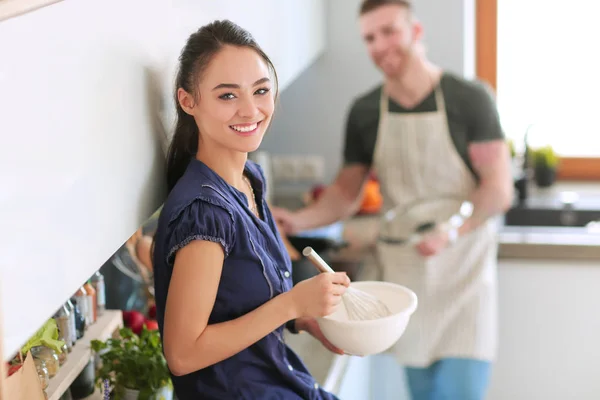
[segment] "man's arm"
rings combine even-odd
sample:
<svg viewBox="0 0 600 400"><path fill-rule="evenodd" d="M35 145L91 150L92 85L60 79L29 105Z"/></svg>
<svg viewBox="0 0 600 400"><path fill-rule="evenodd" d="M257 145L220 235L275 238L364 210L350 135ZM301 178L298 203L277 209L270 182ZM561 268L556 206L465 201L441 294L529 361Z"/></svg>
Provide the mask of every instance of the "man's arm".
<svg viewBox="0 0 600 400"><path fill-rule="evenodd" d="M514 188L510 163L510 152L501 125L495 99L495 94L488 84L476 81L472 83L472 89L465 99L465 107L469 122L469 135L468 156L472 166L479 179L479 186L471 196L474 207L473 214L459 230L459 234L464 234L476 228L490 218L503 213L509 208L513 200Z"/></svg>
<svg viewBox="0 0 600 400"><path fill-rule="evenodd" d="M474 207L472 216L467 220L459 230L459 235L463 235L478 227L490 218L503 213L512 205L514 190L510 166L510 153L505 140L492 140L490 141L473 143L469 145L469 156L474 169L480 180L478 187L472 194L471 199Z"/></svg>
<svg viewBox="0 0 600 400"><path fill-rule="evenodd" d="M335 180L324 192L314 204L296 212L291 212L277 208L273 208L273 213L285 233L294 234L301 231L313 229L328 225L353 215L359 209L363 190L367 181L371 166L378 126L378 112L377 108L364 107L355 101L351 108L346 122L344 152L344 165L339 172Z"/></svg>
<svg viewBox="0 0 600 400"><path fill-rule="evenodd" d="M295 216L296 223L295 230L300 231L312 229L331 224L335 222L353 215L359 208L363 190L369 174L369 167L362 164L353 164L342 168L333 184L329 186L314 204L297 212Z"/></svg>

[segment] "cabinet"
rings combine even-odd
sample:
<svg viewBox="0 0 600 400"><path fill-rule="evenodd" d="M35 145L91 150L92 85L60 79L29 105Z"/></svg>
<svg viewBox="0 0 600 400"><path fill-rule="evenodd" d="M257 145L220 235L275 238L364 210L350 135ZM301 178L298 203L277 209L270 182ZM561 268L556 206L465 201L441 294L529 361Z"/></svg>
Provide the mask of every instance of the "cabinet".
<svg viewBox="0 0 600 400"><path fill-rule="evenodd" d="M600 318L597 313L600 308L600 292L597 287L600 280L600 261L586 261L501 259L499 265L499 356L493 371L492 384L488 400L522 400L539 399L552 400L573 399L590 400L597 399L600 392L600 382L597 377L600 366Z"/></svg>

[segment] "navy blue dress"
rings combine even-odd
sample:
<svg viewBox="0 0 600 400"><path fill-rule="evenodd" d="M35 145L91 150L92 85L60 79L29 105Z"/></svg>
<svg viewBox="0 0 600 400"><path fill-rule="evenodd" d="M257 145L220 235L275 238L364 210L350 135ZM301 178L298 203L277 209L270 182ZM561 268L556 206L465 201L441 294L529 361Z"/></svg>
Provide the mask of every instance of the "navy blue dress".
<svg viewBox="0 0 600 400"><path fill-rule="evenodd" d="M194 159L167 199L160 216L155 237L154 264L155 293L159 328L162 335L167 294L176 252L193 240L207 240L220 243L224 250L225 258L215 303L208 324L219 323L237 318L253 310L274 297L292 288L291 261L279 236L271 213L264 200L265 189L264 176L259 166L251 161L246 162L245 172L252 184L262 219L257 218L248 207L247 197L229 184L202 162ZM253 345L229 358L211 366L184 376L172 376L176 394L179 400L286 399L332 400L337 398L320 388L297 355L284 342L282 326Z"/></svg>

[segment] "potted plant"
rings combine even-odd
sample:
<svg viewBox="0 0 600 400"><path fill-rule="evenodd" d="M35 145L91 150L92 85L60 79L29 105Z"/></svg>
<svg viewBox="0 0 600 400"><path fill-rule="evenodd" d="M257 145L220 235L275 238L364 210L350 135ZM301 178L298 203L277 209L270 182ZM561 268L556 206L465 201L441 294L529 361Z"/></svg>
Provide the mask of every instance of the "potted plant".
<svg viewBox="0 0 600 400"><path fill-rule="evenodd" d="M514 159L516 156L516 151L514 141L511 139L507 139L507 145L509 149L511 159Z"/></svg>
<svg viewBox="0 0 600 400"><path fill-rule="evenodd" d="M110 388L111 398L115 400L171 400L173 396L173 388L168 367L163 354L159 330L148 330L145 325L138 337L130 328L124 328L120 329L118 338L114 338L103 341L93 340L91 344L92 350L97 353L101 361L101 365L96 374L96 380L98 387Z"/></svg>
<svg viewBox="0 0 600 400"><path fill-rule="evenodd" d="M532 151L532 157L534 173L534 177L537 185L540 187L548 187L552 185L556 178L556 172L560 159L551 146L545 146Z"/></svg>

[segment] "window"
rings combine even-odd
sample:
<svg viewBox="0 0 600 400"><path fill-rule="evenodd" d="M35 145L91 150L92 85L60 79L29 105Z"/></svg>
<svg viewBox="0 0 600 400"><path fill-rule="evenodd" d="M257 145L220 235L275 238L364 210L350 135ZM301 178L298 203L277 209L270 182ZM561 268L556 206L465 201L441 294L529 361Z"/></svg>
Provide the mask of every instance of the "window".
<svg viewBox="0 0 600 400"><path fill-rule="evenodd" d="M595 52L596 38L600 36L600 25L595 21L597 4L588 0L575 0L550 6L542 0L477 0L477 64L478 76L487 81L496 89L499 113L507 136L515 141L517 148L522 147L525 132L529 130L528 140L533 147L550 143L563 158L559 173L561 178L582 179L600 179L600 154L600 60Z"/></svg>

